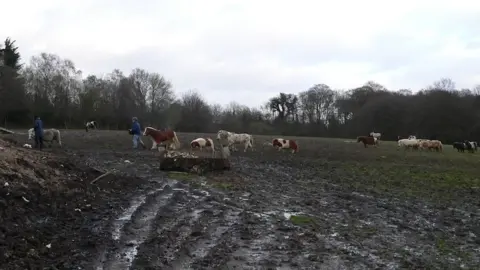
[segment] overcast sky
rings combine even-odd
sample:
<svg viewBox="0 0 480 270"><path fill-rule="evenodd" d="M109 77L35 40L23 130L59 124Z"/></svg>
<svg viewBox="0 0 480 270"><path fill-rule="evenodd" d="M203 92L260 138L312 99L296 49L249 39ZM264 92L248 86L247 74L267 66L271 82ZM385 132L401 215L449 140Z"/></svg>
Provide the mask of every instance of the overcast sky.
<svg viewBox="0 0 480 270"><path fill-rule="evenodd" d="M84 73L108 73L116 67L127 73L137 67L160 73L172 82L176 92L197 88L208 101L226 104L233 101L252 106L263 104L267 99L279 92L296 93L307 89L314 84L324 83L334 88L345 89L357 87L371 79L391 89L410 88L414 90L424 87L441 77L450 77L457 83L457 87L471 87L480 82L480 2L459 0L452 1L432 0L413 1L341 0L332 1L210 0L115 0L85 0L81 1L51 0L34 1L18 0L2 3L2 23L0 38L9 36L17 42L25 62L33 55L48 52L73 60Z"/></svg>

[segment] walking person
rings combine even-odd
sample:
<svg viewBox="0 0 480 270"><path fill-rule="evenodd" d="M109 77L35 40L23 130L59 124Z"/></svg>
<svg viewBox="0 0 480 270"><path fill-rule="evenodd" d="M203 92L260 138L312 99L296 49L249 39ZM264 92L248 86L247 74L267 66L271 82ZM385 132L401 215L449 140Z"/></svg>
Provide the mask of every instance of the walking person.
<svg viewBox="0 0 480 270"><path fill-rule="evenodd" d="M34 123L35 141L35 148L37 148L38 147L41 151L43 147L43 123L39 116L36 116L35 119Z"/></svg>
<svg viewBox="0 0 480 270"><path fill-rule="evenodd" d="M146 147L141 138L141 129L140 124L137 117L133 117L132 120L132 128L131 128L133 136L133 148L136 149L138 148L138 144L139 142L142 146L144 150Z"/></svg>

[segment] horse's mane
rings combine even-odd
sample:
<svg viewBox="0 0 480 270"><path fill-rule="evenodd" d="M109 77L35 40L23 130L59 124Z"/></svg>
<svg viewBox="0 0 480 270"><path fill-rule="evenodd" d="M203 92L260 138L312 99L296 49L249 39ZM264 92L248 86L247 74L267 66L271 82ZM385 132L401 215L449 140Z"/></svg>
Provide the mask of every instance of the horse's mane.
<svg viewBox="0 0 480 270"><path fill-rule="evenodd" d="M149 130L158 131L158 129L156 129L150 126L145 127L145 130Z"/></svg>

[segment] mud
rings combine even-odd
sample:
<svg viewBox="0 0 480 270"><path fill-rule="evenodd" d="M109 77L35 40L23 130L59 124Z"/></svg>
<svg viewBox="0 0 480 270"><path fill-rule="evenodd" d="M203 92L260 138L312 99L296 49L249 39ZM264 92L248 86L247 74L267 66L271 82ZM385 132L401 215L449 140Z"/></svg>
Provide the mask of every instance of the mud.
<svg viewBox="0 0 480 270"><path fill-rule="evenodd" d="M230 171L204 175L174 174L160 171L158 151L131 150L131 137L125 132L91 131L63 131L64 148L48 149L40 155L56 161L45 165L46 171L58 164L69 164L59 174L51 187L47 181L42 188L37 188L33 182L22 187L9 187L10 196L17 199L4 203L0 228L2 234L0 269L27 268L31 265L62 269L362 269L475 269L480 262L480 222L478 183L451 189L449 200L440 200L420 195L406 186L418 177L411 172L418 168L423 174L449 165L476 175L475 160L457 160L452 157L441 159L436 156L407 156L386 145L379 149L365 149L339 141L299 138L300 152L294 155L275 151L267 145L268 137L256 136L255 152L232 152ZM390 185L392 166L405 166L409 173L403 181ZM196 137L205 137L205 134L179 134L180 141L185 145ZM100 172L113 171L113 175L90 186L90 180L99 176ZM10 136L20 144L24 144L24 137ZM443 187L432 183L427 186L436 191ZM6 197L5 189L0 188L2 203ZM31 203L22 202L21 196L28 197ZM32 154L36 150L21 150ZM69 173L75 180L65 178ZM44 247L51 242L51 248Z"/></svg>

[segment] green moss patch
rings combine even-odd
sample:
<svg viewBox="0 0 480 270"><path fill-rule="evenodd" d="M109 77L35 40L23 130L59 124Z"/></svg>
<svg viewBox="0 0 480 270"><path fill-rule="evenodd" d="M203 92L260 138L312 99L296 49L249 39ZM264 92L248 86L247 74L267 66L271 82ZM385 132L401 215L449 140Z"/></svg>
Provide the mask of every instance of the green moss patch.
<svg viewBox="0 0 480 270"><path fill-rule="evenodd" d="M295 225L299 226L312 224L314 223L314 219L308 216L298 215L292 215L289 220Z"/></svg>
<svg viewBox="0 0 480 270"><path fill-rule="evenodd" d="M233 188L233 184L229 183L213 183L212 186L219 189L226 190L231 190Z"/></svg>
<svg viewBox="0 0 480 270"><path fill-rule="evenodd" d="M196 179L194 178L198 178L198 175L188 173L184 172L177 172L171 171L173 172L168 172L167 177L172 179L179 180L185 180L190 181Z"/></svg>

